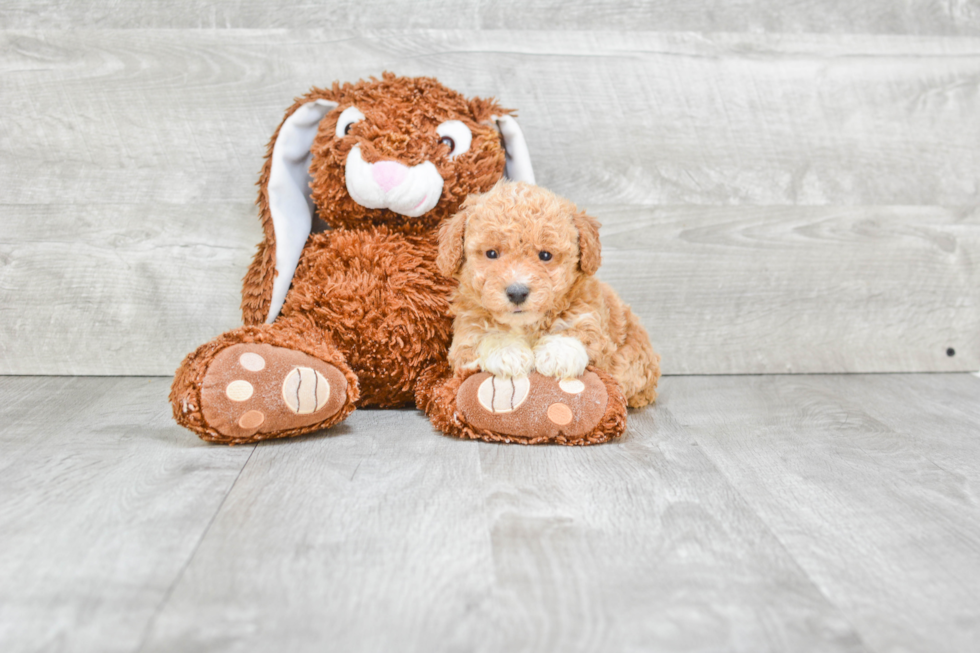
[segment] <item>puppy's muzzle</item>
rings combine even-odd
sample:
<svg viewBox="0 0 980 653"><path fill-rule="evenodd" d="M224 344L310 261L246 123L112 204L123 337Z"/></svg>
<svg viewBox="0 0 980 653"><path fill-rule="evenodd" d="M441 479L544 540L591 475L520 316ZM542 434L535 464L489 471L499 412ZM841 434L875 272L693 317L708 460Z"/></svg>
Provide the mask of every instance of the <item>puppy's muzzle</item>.
<svg viewBox="0 0 980 653"><path fill-rule="evenodd" d="M515 283L506 288L505 293L512 304L516 305L520 305L525 302L530 293L530 289L527 285Z"/></svg>

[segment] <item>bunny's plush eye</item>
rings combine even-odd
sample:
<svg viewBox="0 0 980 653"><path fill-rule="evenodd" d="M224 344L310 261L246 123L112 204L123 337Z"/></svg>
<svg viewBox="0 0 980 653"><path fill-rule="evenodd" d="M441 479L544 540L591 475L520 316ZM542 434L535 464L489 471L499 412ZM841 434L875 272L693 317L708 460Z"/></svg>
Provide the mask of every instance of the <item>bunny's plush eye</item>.
<svg viewBox="0 0 980 653"><path fill-rule="evenodd" d="M338 139L348 135L352 126L365 118L364 114L354 106L350 106L342 112L338 119L335 135Z"/></svg>
<svg viewBox="0 0 980 653"><path fill-rule="evenodd" d="M497 251L492 249L491 250L487 250L486 253L487 258L492 259L497 259L499 255Z"/></svg>
<svg viewBox="0 0 980 653"><path fill-rule="evenodd" d="M460 121L456 120L452 120L441 123L437 128L435 132L440 136L439 143L448 146L450 159L454 159L469 150L472 142L472 133L468 127Z"/></svg>

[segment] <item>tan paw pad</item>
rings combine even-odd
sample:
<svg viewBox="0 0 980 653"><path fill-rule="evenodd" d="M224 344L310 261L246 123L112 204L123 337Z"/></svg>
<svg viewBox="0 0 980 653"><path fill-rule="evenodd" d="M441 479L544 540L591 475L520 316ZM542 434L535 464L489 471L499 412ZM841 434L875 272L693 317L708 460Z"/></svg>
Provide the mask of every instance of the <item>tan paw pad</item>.
<svg viewBox="0 0 980 653"><path fill-rule="evenodd" d="M554 403L547 408L547 416L550 421L560 426L568 425L572 421L573 413L569 407L560 403Z"/></svg>
<svg viewBox="0 0 980 653"><path fill-rule="evenodd" d="M259 354L252 352L244 352L239 359L239 364L245 369L252 372L257 372L263 370L266 365L265 359Z"/></svg>
<svg viewBox="0 0 980 653"><path fill-rule="evenodd" d="M243 429L250 430L258 428L265 420L265 416L261 411L255 410L250 410L242 415L237 424Z"/></svg>
<svg viewBox="0 0 980 653"><path fill-rule="evenodd" d="M249 382L242 380L235 380L228 384L225 391L227 397L233 401L240 402L248 400L253 394L254 390L253 386Z"/></svg>
<svg viewBox="0 0 980 653"><path fill-rule="evenodd" d="M514 379L500 379L490 376L480 385L477 394L478 401L486 411L493 413L506 413L511 412L520 406L528 397L530 390L530 380L526 377Z"/></svg>
<svg viewBox="0 0 980 653"><path fill-rule="evenodd" d="M580 379L564 379L559 382L559 386L562 391L569 394L578 394L584 391L586 386Z"/></svg>
<svg viewBox="0 0 980 653"><path fill-rule="evenodd" d="M288 373L282 384L282 396L289 409L299 415L311 414L325 405L330 395L330 386L323 374L309 367L296 367Z"/></svg>

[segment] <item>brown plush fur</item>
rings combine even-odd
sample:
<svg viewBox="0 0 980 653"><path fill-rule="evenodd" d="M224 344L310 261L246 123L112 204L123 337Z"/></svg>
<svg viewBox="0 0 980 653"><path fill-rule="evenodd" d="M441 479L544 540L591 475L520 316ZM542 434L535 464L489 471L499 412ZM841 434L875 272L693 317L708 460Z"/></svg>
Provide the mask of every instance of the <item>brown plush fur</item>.
<svg viewBox="0 0 980 653"><path fill-rule="evenodd" d="M583 343L590 365L607 372L617 382L631 407L641 407L655 400L660 361L637 317L609 286L593 277L601 262L598 222L563 199L542 188L528 184L501 181L488 193L468 198L460 212L441 229L438 263L443 274L456 276L460 283L454 299L454 337L448 360L456 372L480 366L482 346L492 336L537 354L549 337L562 336ZM508 299L506 288L520 282L531 290L526 300L517 305ZM541 252L550 253L550 260L541 260Z"/></svg>
<svg viewBox="0 0 980 653"><path fill-rule="evenodd" d="M295 100L270 139L258 184L260 188L257 202L264 236L243 283L241 307L245 324L262 324L268 313L275 271L275 237L268 197L268 186L273 148L283 123L304 104L320 99L338 102L339 106L323 119L312 148L311 185L318 218L329 227L370 231L371 226L382 226L404 233L429 236L445 218L452 215L468 195L488 189L502 176L505 156L497 131L487 123L492 116L512 113L490 100L476 98L469 100L431 78L403 78L386 72L380 81L374 78L351 84L335 82L330 89L315 88ZM445 181L442 197L434 209L420 218L409 218L385 209L367 209L352 200L346 190L344 172L346 156L355 144L360 144L363 157L368 163L389 158L411 166L428 159L434 163ZM468 152L451 162L435 131L437 125L448 119L461 119L473 132L473 142ZM365 120L354 125L347 137L337 139L334 134L339 114L349 106L357 106L365 115Z"/></svg>
<svg viewBox="0 0 980 653"><path fill-rule="evenodd" d="M271 167L271 154L281 123L270 143L260 179L258 204L264 236L243 284L242 309L245 327L228 332L190 354L177 371L170 395L176 421L208 440L223 442L237 441L215 431L201 415L200 386L209 364L219 350L235 343L260 342L302 351L337 366L348 380L349 405L320 424L270 435L257 435L244 441L303 434L341 421L356 405L399 406L415 401L420 374L432 379L431 367L445 364L451 331L448 300L455 282L440 275L436 266L437 230L469 194L487 191L503 174L505 155L498 132L488 122L491 116L509 113L490 100L467 99L430 78L403 78L387 73L381 78L314 90L294 102L282 122L307 102L323 98L340 104L322 120L312 148L311 187L318 218L333 229L310 235L279 318L271 325L265 325L275 274L275 239L267 189ZM443 193L436 207L419 218L409 218L385 209L368 209L352 201L345 187L344 159L355 143L360 144L364 161L395 160L410 166L429 159L444 179ZM435 130L437 124L450 119L462 121L472 132L471 149L451 161ZM348 136L334 137L338 114L355 104L366 119L353 125Z"/></svg>

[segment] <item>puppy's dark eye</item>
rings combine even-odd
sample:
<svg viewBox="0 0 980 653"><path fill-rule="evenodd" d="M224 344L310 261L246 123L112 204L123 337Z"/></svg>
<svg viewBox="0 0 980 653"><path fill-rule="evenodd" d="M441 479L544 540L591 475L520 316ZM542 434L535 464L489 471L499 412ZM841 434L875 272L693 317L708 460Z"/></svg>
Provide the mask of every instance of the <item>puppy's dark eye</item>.
<svg viewBox="0 0 980 653"><path fill-rule="evenodd" d="M348 136L354 123L349 123L344 129L344 134Z"/></svg>
<svg viewBox="0 0 980 653"><path fill-rule="evenodd" d="M541 251L540 253L539 251L539 259L546 262L551 260L553 255L549 252L545 251Z"/></svg>
<svg viewBox="0 0 980 653"><path fill-rule="evenodd" d="M492 250L487 250L486 253L487 258L492 259L497 259L498 257L498 253L496 250L490 249Z"/></svg>
<svg viewBox="0 0 980 653"><path fill-rule="evenodd" d="M448 145L450 154L455 150L455 143L454 139L448 136L442 136L439 140L440 144Z"/></svg>

